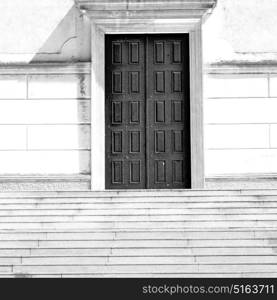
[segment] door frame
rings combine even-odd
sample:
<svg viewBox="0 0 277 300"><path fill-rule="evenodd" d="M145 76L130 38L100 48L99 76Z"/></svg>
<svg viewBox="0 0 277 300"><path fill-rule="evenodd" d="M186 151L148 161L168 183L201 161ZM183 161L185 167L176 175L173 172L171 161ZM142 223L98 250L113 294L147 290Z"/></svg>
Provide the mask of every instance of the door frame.
<svg viewBox="0 0 277 300"><path fill-rule="evenodd" d="M204 157L203 134L203 104L202 87L203 83L202 58L202 21L200 18L190 19L158 19L153 16L153 19L115 18L97 18L94 14L91 23L91 52L92 56L91 73L91 190L97 191L101 191L105 190L105 34L164 34L189 33L190 77L190 123L191 153L191 189L200 189L204 187Z"/></svg>

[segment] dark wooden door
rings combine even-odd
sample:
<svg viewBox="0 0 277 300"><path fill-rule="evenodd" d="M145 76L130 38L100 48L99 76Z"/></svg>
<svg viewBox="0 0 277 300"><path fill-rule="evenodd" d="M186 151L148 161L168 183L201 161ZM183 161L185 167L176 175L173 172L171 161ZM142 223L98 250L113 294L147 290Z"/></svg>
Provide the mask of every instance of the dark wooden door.
<svg viewBox="0 0 277 300"><path fill-rule="evenodd" d="M190 188L190 135L189 100L189 58L188 35L106 35L106 65L105 69L106 115L106 189L181 188Z"/></svg>
<svg viewBox="0 0 277 300"><path fill-rule="evenodd" d="M131 37L108 36L106 39L106 75L105 79L106 85L106 175L106 188L145 188L146 184L145 177L145 107L145 42L143 36Z"/></svg>

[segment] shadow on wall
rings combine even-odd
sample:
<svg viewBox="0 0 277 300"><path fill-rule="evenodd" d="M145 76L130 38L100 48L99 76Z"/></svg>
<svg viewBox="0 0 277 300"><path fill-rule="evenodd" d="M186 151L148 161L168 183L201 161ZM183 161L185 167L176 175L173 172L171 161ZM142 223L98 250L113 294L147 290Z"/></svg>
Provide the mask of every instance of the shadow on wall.
<svg viewBox="0 0 277 300"><path fill-rule="evenodd" d="M41 47L30 63L45 63L50 62L61 63L90 62L90 24L88 18L82 15L80 11L74 6L73 6L57 26ZM70 137L61 136L60 139L70 140L72 150L77 150L78 154L74 158L75 162L70 162L74 165L78 165L79 174L90 174L90 157L89 153L90 147L90 76L87 74L70 74L57 76L51 75L47 76L46 81L51 80L55 81L55 77L59 81L64 82L72 92L66 93L69 99L76 99L75 104L73 108L76 114L75 125L68 125L68 129L71 126L71 132L65 131L70 134ZM56 86L58 89L63 87Z"/></svg>
<svg viewBox="0 0 277 300"><path fill-rule="evenodd" d="M90 30L89 21L74 5L51 33L51 34L37 52L31 61L31 63L38 62L86 62L90 61Z"/></svg>

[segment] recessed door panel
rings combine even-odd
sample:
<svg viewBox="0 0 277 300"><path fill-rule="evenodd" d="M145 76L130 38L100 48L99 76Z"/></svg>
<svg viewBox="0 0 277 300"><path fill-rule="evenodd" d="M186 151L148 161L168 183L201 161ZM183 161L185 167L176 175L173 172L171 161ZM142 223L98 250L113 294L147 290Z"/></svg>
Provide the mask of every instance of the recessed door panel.
<svg viewBox="0 0 277 300"><path fill-rule="evenodd" d="M106 188L111 189L137 189L146 187L145 152L145 67L145 36L106 36L106 55L105 80L106 84L105 88L106 96L105 110L106 126Z"/></svg>

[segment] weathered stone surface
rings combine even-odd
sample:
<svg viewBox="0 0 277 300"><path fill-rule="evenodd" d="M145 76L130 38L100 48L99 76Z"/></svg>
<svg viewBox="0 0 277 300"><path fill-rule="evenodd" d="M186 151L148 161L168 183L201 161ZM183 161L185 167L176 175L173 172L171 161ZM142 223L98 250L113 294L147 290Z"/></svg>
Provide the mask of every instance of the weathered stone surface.
<svg viewBox="0 0 277 300"><path fill-rule="evenodd" d="M72 0L12 0L0 0L0 7L1 14L0 31L1 38L0 43L0 63L27 63L35 61L89 61L90 54L89 21L81 15L80 11L76 8Z"/></svg>

